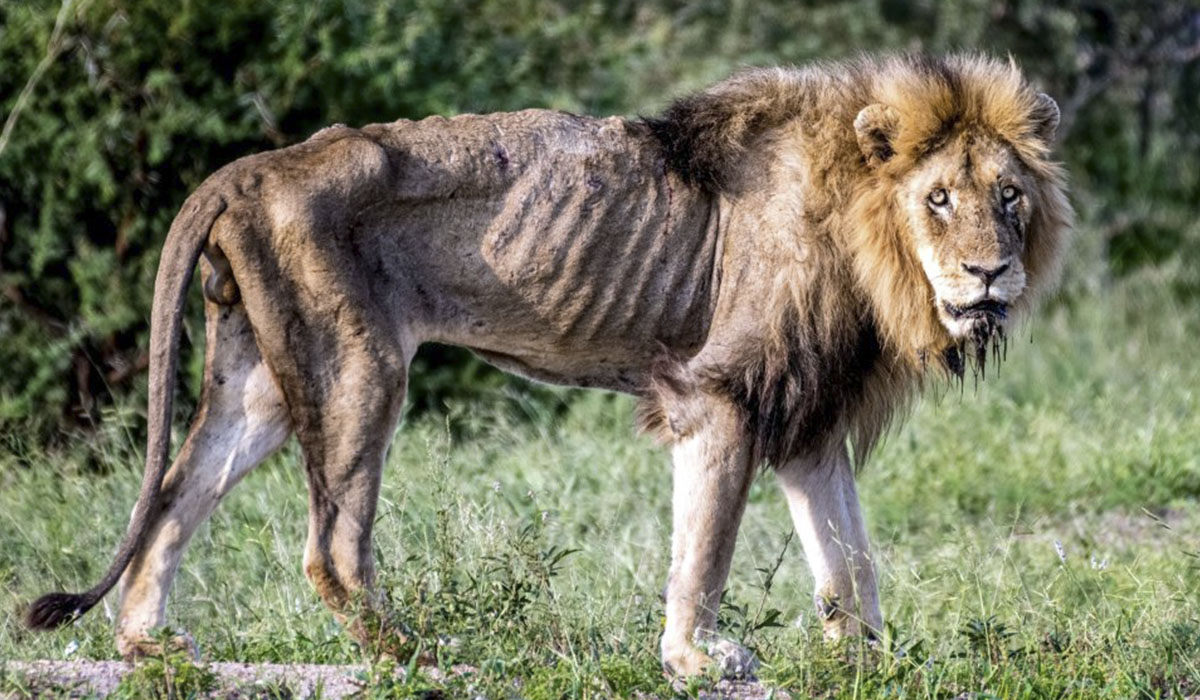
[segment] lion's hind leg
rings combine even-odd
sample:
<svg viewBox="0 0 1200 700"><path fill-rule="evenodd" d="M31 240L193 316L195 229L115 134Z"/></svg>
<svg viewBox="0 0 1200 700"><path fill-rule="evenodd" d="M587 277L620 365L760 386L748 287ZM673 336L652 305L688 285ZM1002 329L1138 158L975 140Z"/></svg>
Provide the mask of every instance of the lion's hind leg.
<svg viewBox="0 0 1200 700"><path fill-rule="evenodd" d="M371 651L394 652L406 639L386 623L386 612L375 595L372 532L384 460L399 417L404 391L404 376L374 365L363 372L343 372L336 392L327 398L327 409L316 434L302 435L309 481L309 527L304 559L304 573L352 638Z"/></svg>
<svg viewBox="0 0 1200 700"><path fill-rule="evenodd" d="M387 614L374 591L375 575L372 533L384 461L398 423L404 398L407 365L410 355L388 345L382 333L369 332L357 335L331 335L334 349L325 356L292 354L280 362L291 363L283 375L296 378L323 377L323 382L284 380L283 384L304 456L309 488L308 536L303 561L304 574L353 639L369 650L390 653L408 641L387 623ZM292 337L319 337L329 328L310 318L306 325L291 328Z"/></svg>
<svg viewBox="0 0 1200 700"><path fill-rule="evenodd" d="M123 656L130 657L161 652L150 632L164 625L167 597L186 545L197 527L207 519L222 498L252 469L282 445L292 431L281 391L259 354L245 310L240 305L223 306L210 302L206 303L206 353L204 383L200 407L183 446L164 479L160 511L155 513L145 542L124 573L120 583L121 599L117 622L117 647ZM190 646L183 636L176 643Z"/></svg>
<svg viewBox="0 0 1200 700"><path fill-rule="evenodd" d="M377 633L362 622L381 610L374 589L372 534L383 464L402 410L408 364L419 345L391 286L401 282L379 279L380 252L360 238L358 208L378 202L375 176L363 179L359 167L385 166L381 149L368 140L347 138L304 147L348 150L337 158L354 158L354 168L314 168L301 177L292 169L275 172L276 156L265 156L259 176L249 178L248 193L261 180L261 197L233 203L212 234L230 260L232 272L254 328L255 338L285 397L292 426L303 452L309 490L308 538L303 561L304 573L328 607L356 641L373 648ZM359 173L343 184L336 178L347 173Z"/></svg>

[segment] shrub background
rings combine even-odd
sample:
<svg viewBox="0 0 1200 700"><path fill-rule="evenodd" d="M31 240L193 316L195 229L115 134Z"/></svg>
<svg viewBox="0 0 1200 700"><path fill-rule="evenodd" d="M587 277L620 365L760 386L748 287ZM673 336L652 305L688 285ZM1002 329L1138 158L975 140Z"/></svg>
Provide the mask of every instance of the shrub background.
<svg viewBox="0 0 1200 700"><path fill-rule="evenodd" d="M721 2L518 0L319 0L313 1L0 0L0 112L6 119L0 150L0 467L48 447L82 456L142 429L149 306L159 247L178 205L205 176L236 157L301 141L330 122L359 124L430 115L543 107L597 114L651 115L675 95L703 86L744 65L802 62L872 51L979 49L1012 56L1063 107L1062 147L1082 221L1062 303L1082 305L1114 278L1151 265L1170 270L1178 302L1193 305L1200 288L1200 229L1196 222L1200 176L1200 9L1187 2L985 0ZM554 411L572 396L503 378L462 353L431 347L420 354L409 396L417 410L439 409L462 392L494 396L520 413ZM191 304L185 347L188 397L177 410L190 411L198 388L202 324L198 294Z"/></svg>

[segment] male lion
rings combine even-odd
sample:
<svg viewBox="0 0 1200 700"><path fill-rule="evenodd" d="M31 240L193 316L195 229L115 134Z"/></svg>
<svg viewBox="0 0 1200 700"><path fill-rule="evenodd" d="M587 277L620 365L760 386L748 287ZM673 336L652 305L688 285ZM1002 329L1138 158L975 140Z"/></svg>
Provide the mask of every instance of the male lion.
<svg viewBox="0 0 1200 700"><path fill-rule="evenodd" d="M211 176L191 195L167 235L155 287L152 319L147 466L128 531L104 579L83 594L49 594L31 606L28 623L46 629L87 611L121 578L117 644L126 656L147 650L148 630L163 625L168 591L188 538L236 483L295 432L302 446L309 480L309 533L303 569L324 600L345 622L355 599L374 606L371 532L384 457L402 409L408 364L423 341L463 345L500 367L543 381L616 390L642 397L641 422L672 444L676 496L661 661L674 673L694 675L720 656L727 667L747 661L732 643L714 643L716 615L749 485L761 463L775 468L816 582L815 600L829 636L874 632L882 626L876 583L848 455L864 456L926 373L981 368L1013 316L1055 281L1072 218L1061 168L1048 158L1060 112L1052 99L1030 88L1014 65L978 56L870 59L807 68L750 70L673 105L655 120L597 119L537 110L322 130L300 145L243 158ZM168 472L170 418L183 304L194 267L201 257L206 301L206 361L201 406L179 455Z"/></svg>

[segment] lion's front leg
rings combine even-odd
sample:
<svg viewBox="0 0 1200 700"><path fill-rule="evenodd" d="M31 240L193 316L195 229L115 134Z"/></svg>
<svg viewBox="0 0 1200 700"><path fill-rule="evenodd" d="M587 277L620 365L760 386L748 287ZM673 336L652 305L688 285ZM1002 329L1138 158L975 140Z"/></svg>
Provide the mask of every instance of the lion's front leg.
<svg viewBox="0 0 1200 700"><path fill-rule="evenodd" d="M717 611L733 553L736 536L753 473L741 419L733 407L713 399L701 415L706 416L690 434L680 439L673 449L674 475L672 559L666 595L666 624L661 645L663 666L675 674L690 675L699 673L715 661L709 653L719 655L722 669L728 673L749 672L752 661L744 650L729 643L715 642Z"/></svg>
<svg viewBox="0 0 1200 700"><path fill-rule="evenodd" d="M855 486L852 466L844 446L840 446L824 457L792 459L777 474L815 581L814 602L828 638L837 638L860 634L873 635L881 629L882 622L875 574Z"/></svg>

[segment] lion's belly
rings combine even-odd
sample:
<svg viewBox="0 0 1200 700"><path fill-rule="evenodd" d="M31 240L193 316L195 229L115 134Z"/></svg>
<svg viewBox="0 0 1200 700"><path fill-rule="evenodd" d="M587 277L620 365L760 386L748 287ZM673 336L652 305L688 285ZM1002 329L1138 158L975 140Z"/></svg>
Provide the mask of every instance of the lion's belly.
<svg viewBox="0 0 1200 700"><path fill-rule="evenodd" d="M521 356L476 348L471 348L478 356L499 369L538 381L559 385L588 388L598 388L638 395L642 394L648 385L649 375L649 363L646 359L627 356L607 362L602 358L586 358L578 355L538 352Z"/></svg>

